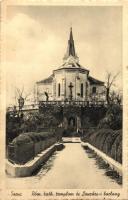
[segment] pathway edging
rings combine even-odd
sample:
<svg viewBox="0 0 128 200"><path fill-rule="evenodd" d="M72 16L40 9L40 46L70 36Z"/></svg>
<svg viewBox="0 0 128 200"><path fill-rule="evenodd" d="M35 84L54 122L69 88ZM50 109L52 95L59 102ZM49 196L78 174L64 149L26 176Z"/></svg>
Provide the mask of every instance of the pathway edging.
<svg viewBox="0 0 128 200"><path fill-rule="evenodd" d="M121 164L110 157L106 154L102 152L98 149L90 144L86 142L82 142L81 144L83 147L86 146L94 151L96 151L94 152L98 154L96 155L99 155L105 162L109 164L112 169L118 172L121 177L123 173L123 169L122 164Z"/></svg>
<svg viewBox="0 0 128 200"><path fill-rule="evenodd" d="M40 153L32 160L23 165L13 164L7 160L6 161L6 171L8 175L15 177L22 177L31 176L34 171L43 163L47 160L56 149L56 145L58 144L55 144L53 145Z"/></svg>

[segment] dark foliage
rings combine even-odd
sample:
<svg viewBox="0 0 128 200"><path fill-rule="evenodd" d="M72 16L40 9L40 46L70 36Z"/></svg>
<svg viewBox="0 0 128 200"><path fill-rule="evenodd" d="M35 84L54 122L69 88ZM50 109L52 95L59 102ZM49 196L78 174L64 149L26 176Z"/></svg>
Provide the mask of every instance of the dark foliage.
<svg viewBox="0 0 128 200"><path fill-rule="evenodd" d="M111 129L95 129L93 130L88 130L88 131L83 133L82 140L82 141L87 142L91 144L97 148L102 151L106 154L114 159L119 162L122 163L122 130L115 131Z"/></svg>
<svg viewBox="0 0 128 200"><path fill-rule="evenodd" d="M16 137L20 134L22 133L31 132L38 132L43 130L41 129L47 128L48 132L51 129L58 127L62 119L60 117L59 121L58 118L59 118L56 113L55 116L49 113L45 114L37 112L31 113L33 112L29 112L26 114L20 113L20 114L17 112L7 112L6 117L6 142L7 144L13 140Z"/></svg>
<svg viewBox="0 0 128 200"><path fill-rule="evenodd" d="M114 104L112 106L111 104L108 108L107 113L106 111L106 116L102 119L101 120L99 123L98 127L101 128L110 128L114 130L117 130L122 129L122 107L120 105Z"/></svg>

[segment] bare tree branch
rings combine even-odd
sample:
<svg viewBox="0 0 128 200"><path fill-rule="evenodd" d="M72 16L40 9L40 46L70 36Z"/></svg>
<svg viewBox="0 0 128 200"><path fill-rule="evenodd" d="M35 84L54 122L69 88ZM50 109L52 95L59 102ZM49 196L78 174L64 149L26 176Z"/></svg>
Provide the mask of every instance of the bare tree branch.
<svg viewBox="0 0 128 200"><path fill-rule="evenodd" d="M24 90L24 85L23 85L21 93L21 97L22 97Z"/></svg>
<svg viewBox="0 0 128 200"><path fill-rule="evenodd" d="M112 86L115 86L114 82L119 74L119 72L113 76L111 72L107 72L107 76L106 80L107 78L106 85L106 99L108 104L109 104L111 100L110 98L110 94L111 90L110 92Z"/></svg>
<svg viewBox="0 0 128 200"><path fill-rule="evenodd" d="M114 75L111 81L110 84L109 88L110 87L111 87L114 82L119 74L119 71L115 76Z"/></svg>

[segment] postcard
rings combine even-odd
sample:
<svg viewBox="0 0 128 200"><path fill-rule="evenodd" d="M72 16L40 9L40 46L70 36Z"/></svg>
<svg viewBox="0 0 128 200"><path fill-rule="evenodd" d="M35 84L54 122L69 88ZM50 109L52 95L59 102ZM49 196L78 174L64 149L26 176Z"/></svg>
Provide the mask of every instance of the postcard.
<svg viewBox="0 0 128 200"><path fill-rule="evenodd" d="M0 84L1 90L1 103L0 107L1 123L1 143L0 148L1 170L0 174L1 180L0 188L1 196L1 200L66 200L70 199L75 200L110 200L108 199L124 200L128 199L128 110L127 106L128 94L128 1L68 1L64 0L60 1L12 0L4 0L0 2L1 14L1 80Z"/></svg>

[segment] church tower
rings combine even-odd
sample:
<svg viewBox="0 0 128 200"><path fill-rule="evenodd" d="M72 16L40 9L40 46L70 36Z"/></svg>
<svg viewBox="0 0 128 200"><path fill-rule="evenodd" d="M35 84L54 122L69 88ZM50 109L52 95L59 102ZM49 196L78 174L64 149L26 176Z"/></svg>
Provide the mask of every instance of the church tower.
<svg viewBox="0 0 128 200"><path fill-rule="evenodd" d="M56 69L54 69L52 73L49 77L38 82L37 83L39 96L38 94L38 98L40 102L40 99L48 100L61 101L72 101L76 102L83 101L87 101L91 99L92 97L96 98L97 96L101 96L102 92L104 89L104 83L92 77L90 77L89 70L84 67L79 63L79 59L76 53L73 35L72 27L71 26L70 30L68 42L67 49L66 53L63 58L63 64Z"/></svg>
<svg viewBox="0 0 128 200"><path fill-rule="evenodd" d="M79 60L75 51L75 47L73 38L72 27L70 29L70 33L68 42L67 51L65 55L64 56L63 60L65 63L68 59L69 61L69 58L71 58L75 60L77 63Z"/></svg>

